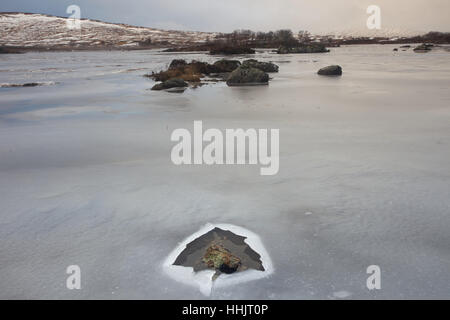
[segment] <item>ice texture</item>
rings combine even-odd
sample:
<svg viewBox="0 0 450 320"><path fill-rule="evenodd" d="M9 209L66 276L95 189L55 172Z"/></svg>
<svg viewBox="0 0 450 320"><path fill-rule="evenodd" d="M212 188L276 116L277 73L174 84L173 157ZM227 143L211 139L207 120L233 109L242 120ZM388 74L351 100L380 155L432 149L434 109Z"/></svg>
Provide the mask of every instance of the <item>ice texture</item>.
<svg viewBox="0 0 450 320"><path fill-rule="evenodd" d="M266 51L258 52L255 58L264 61L284 61L268 86L230 88L221 83L186 90L183 94L149 91L154 82L141 75L166 68L173 58L183 58L210 61L220 58L201 54L163 54L156 51L32 53L0 56L0 84L55 81L55 85L26 88L0 88L0 299L205 299L197 288L173 281L160 266L179 243L208 223L233 224L250 230L261 238L276 270L270 277L214 289L210 299L323 299L450 298L450 55L442 50L419 54L409 51L392 53L393 45L368 45L333 48L329 54L285 55L281 57ZM202 120L205 128L280 128L280 170L276 176L261 176L257 165L175 166L170 159L172 130L179 128L192 129L194 120ZM66 285L66 267L79 264L81 271L81 290L67 290ZM366 271L371 264L381 268L381 290L367 290ZM339 78L320 77L316 73L322 66L341 64L345 74Z"/></svg>

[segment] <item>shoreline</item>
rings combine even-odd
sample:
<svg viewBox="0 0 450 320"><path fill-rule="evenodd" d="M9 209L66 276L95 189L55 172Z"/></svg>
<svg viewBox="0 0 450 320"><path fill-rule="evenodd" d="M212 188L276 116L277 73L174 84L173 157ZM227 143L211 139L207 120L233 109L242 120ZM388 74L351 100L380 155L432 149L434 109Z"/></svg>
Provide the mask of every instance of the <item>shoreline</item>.
<svg viewBox="0 0 450 320"><path fill-rule="evenodd" d="M108 51L134 51L157 50L161 50L161 53L173 54L194 53L209 53L209 50L188 50L184 51L180 50L174 51L164 51L170 49L174 49L174 47L162 46L122 47L113 46L97 47L58 47L54 48L42 47L33 47L11 46L0 46L0 54L19 54L31 52L85 52ZM403 42L392 42L382 43L378 42L374 43L344 43L340 45L341 46L373 45L394 45L407 44L414 45L424 43L422 42ZM276 50L278 47L251 47L256 50ZM447 43L434 43L432 44L445 45L450 45ZM328 48L335 48L340 46L329 46Z"/></svg>

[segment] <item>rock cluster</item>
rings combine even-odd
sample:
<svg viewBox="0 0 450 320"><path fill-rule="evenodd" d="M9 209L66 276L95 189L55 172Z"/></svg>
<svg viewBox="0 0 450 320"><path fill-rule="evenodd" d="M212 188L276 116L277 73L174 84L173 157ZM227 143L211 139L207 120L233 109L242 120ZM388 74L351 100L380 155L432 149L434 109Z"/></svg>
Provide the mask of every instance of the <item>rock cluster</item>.
<svg viewBox="0 0 450 320"><path fill-rule="evenodd" d="M156 81L164 81L177 78L190 82L200 82L205 75L227 73L232 71L240 66L240 62L236 60L222 60L216 61L213 65L205 62L195 61L188 63L184 60L180 59L174 59L171 63L168 69L157 73L153 73L145 76L152 78Z"/></svg>
<svg viewBox="0 0 450 320"><path fill-rule="evenodd" d="M170 64L168 69L157 73L153 73L145 76L153 78L156 81L162 81L152 88L152 90L164 90L177 87L180 88L189 86L187 82L191 83L195 86L201 85L202 78L209 76L214 76L216 81L225 81L230 86L234 86L268 84L269 78L267 72L278 72L279 67L273 63L267 62L261 62L253 59L245 60L242 64L237 60L232 60L222 59L210 64L205 62L193 61L189 63L181 59L174 59Z"/></svg>

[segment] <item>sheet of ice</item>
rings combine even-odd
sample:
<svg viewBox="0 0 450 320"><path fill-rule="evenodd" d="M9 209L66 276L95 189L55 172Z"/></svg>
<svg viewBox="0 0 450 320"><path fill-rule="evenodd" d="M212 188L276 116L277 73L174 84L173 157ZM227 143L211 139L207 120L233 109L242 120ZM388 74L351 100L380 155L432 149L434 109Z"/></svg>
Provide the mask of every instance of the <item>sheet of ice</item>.
<svg viewBox="0 0 450 320"><path fill-rule="evenodd" d="M276 269L272 276L240 285L214 288L210 299L334 299L337 292L351 292L349 299L424 298L449 298L450 268L450 147L450 59L448 53L441 51L419 54L409 51L394 53L390 45L333 48L330 54L292 55L278 56L265 51L256 55L256 59L290 61L280 64L280 71L267 87L229 88L225 84L209 85L180 94L150 91L153 82L141 75L166 67L173 58L186 57L179 54L161 54L153 51L111 52L28 53L23 55L0 55L0 83L21 83L37 81L55 81L56 85L28 88L0 88L0 298L67 298L205 299L197 288L180 284L166 276L160 266L178 243L207 223L223 223L241 226L259 235ZM205 128L280 128L280 170L277 176L259 176L259 166L174 166L170 159L172 131L177 128L192 128L193 120L202 120ZM67 267L75 264L81 267L81 290L66 289ZM366 289L367 267L374 264L381 267L381 290ZM319 67L339 63L345 72L341 78L326 78L315 75ZM220 58L193 53L186 58L208 61Z"/></svg>

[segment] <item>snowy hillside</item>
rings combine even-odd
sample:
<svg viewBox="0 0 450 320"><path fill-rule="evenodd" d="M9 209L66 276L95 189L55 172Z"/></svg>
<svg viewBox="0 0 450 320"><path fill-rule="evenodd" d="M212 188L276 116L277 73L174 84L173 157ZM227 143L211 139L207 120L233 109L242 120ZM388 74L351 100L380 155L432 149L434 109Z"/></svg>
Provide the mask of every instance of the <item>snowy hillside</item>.
<svg viewBox="0 0 450 320"><path fill-rule="evenodd" d="M81 20L81 29L71 29L67 27L67 18L58 17L39 14L13 13L0 13L0 46L7 46L43 48L75 48L128 47L147 46L151 43L153 45L180 45L197 42L205 42L208 38L212 39L217 34L201 32L167 31L150 28L140 27L136 27L128 25L108 23L92 20Z"/></svg>

